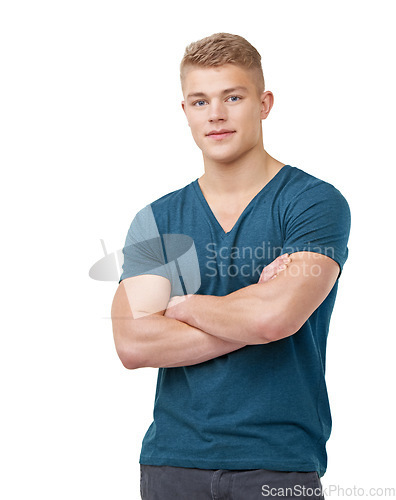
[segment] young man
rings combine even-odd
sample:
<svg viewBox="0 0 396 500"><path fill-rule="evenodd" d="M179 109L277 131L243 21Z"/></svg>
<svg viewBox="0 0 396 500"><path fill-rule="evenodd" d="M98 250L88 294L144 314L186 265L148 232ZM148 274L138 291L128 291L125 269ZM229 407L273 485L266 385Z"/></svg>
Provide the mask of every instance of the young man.
<svg viewBox="0 0 396 500"><path fill-rule="evenodd" d="M142 499L249 499L266 497L321 498L320 481L327 464L325 445L330 434L331 418L325 382L326 339L341 272L348 255L347 245L350 226L350 212L346 200L334 186L292 166L273 159L263 148L262 122L273 107L273 93L265 91L260 54L241 36L219 33L188 45L181 63L182 106L195 141L203 153L204 174L185 187L163 196L138 212L130 227L124 249L124 268L112 307L113 328L116 350L125 368L159 367L153 421L144 438L140 458Z"/></svg>

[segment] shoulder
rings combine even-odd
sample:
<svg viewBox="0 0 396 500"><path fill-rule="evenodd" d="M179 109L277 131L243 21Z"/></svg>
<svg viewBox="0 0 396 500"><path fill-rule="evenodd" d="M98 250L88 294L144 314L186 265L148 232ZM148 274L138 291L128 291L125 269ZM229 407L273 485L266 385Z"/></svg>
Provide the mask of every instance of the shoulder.
<svg viewBox="0 0 396 500"><path fill-rule="evenodd" d="M282 192L282 200L284 210L303 207L318 205L322 207L326 207L329 212L332 208L339 207L349 212L349 206L345 197L338 188L331 183L315 176L303 170L296 167L291 167L287 172L285 176Z"/></svg>
<svg viewBox="0 0 396 500"><path fill-rule="evenodd" d="M166 210L173 207L178 204L179 204L189 197L193 188L193 183L196 181L192 181L192 182L185 186L181 188L177 189L162 196L151 202L150 205L153 210Z"/></svg>
<svg viewBox="0 0 396 500"><path fill-rule="evenodd" d="M193 189L193 182L181 188L168 193L156 199L139 210L136 214L132 222L131 226L134 231L146 235L143 237L147 238L147 235L158 236L158 224L162 221L163 217L176 213L185 207L191 197L191 193Z"/></svg>
<svg viewBox="0 0 396 500"><path fill-rule="evenodd" d="M307 193L308 191L315 190L309 194L321 193L341 193L333 184L299 168L291 166L286 173L284 181L284 187L285 193L290 199L301 194Z"/></svg>

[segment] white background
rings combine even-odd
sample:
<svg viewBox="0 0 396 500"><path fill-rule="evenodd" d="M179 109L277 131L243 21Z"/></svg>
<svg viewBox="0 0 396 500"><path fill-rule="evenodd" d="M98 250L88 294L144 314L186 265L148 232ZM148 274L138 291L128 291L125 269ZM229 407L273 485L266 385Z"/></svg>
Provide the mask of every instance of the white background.
<svg viewBox="0 0 396 500"><path fill-rule="evenodd" d="M137 210L166 193L182 187L203 174L201 154L192 138L180 105L179 64L188 43L222 30L244 36L261 52L267 89L274 93L275 105L264 125L264 146L272 156L332 183L347 197L353 215L348 259L342 275L328 342L327 376L334 427L328 446L329 463L322 485L343 488L396 487L394 476L394 347L394 242L395 98L393 1L376 1L188 2L75 1L3 1L0 12L1 186L2 241L1 388L1 498L8 499L139 499L139 445L151 421L157 369L126 370L116 356L109 317L117 282L97 282L88 277L90 266L103 257L102 238L109 254L122 247L130 223ZM344 498L334 492L330 498Z"/></svg>

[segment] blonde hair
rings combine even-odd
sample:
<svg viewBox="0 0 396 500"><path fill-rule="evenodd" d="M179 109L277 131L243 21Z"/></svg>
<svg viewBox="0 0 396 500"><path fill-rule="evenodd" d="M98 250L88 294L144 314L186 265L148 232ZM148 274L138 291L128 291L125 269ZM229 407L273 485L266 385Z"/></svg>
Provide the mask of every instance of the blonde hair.
<svg viewBox="0 0 396 500"><path fill-rule="evenodd" d="M265 89L265 84L261 62L261 56L257 50L244 38L238 35L226 33L216 33L199 40L191 43L186 47L184 55L180 65L180 77L182 88L187 69L192 66L204 67L215 67L227 64L234 64L252 72L259 96Z"/></svg>

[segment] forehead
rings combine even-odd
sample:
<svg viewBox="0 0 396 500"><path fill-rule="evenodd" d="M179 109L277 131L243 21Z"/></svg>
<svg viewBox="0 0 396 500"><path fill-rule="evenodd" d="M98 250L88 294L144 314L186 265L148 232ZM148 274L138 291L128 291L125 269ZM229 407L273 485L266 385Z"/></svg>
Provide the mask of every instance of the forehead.
<svg viewBox="0 0 396 500"><path fill-rule="evenodd" d="M183 89L183 93L186 99L192 94L195 96L201 94L215 94L223 92L224 90L239 87L245 87L247 92L255 91L255 87L252 73L248 70L232 64L227 64L216 67L210 67L202 68L194 66L186 69L184 76Z"/></svg>

